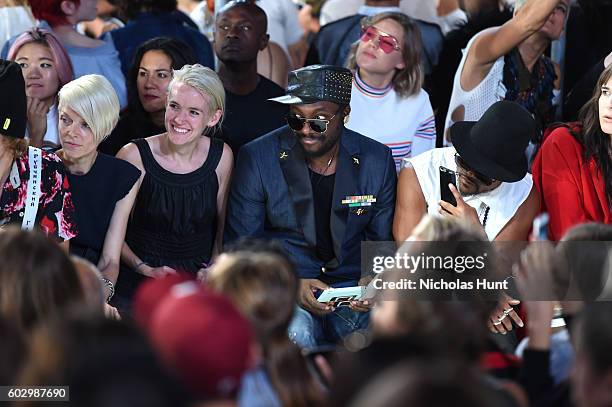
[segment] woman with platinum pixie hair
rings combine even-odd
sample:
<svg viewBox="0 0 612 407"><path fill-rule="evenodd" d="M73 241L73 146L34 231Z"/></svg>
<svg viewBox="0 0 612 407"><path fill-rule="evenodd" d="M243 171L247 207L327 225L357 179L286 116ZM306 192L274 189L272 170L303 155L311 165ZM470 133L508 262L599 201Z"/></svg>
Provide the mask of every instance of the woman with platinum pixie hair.
<svg viewBox="0 0 612 407"><path fill-rule="evenodd" d="M178 271L194 273L206 268L211 260L220 250L223 232L228 189L233 160L230 148L217 138L209 137L221 124L224 111L225 95L223 85L215 72L200 65L187 65L174 72L169 87L164 121L166 132L158 135L136 140L122 148L117 156L131 162L143 172L138 185L138 192L122 252L123 270L118 286L119 300L125 300L119 307L127 307L135 288L146 278L154 278Z"/></svg>
<svg viewBox="0 0 612 407"><path fill-rule="evenodd" d="M97 152L98 145L110 134L117 122L119 114L119 100L110 82L101 75L85 75L65 85L59 92L59 132L62 149L57 152L68 171L68 177L71 184L77 224L79 228L79 235L70 242L70 253L84 258L97 265L102 274L105 285L105 298L108 302L114 293L114 286L118 276L121 250L124 240L128 219L136 194L140 171L128 162Z"/></svg>

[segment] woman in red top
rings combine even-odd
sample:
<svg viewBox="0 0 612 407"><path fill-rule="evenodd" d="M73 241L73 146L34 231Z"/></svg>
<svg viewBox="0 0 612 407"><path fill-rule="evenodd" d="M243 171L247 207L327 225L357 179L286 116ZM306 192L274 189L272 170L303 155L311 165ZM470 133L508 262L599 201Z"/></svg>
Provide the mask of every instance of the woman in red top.
<svg viewBox="0 0 612 407"><path fill-rule="evenodd" d="M588 222L612 223L612 64L601 74L592 98L585 104L580 113L581 123L574 123L556 128L545 140L534 162L533 169L533 179L541 194L542 210L548 212L550 217L549 230L551 240L559 240L568 229L575 225Z"/></svg>

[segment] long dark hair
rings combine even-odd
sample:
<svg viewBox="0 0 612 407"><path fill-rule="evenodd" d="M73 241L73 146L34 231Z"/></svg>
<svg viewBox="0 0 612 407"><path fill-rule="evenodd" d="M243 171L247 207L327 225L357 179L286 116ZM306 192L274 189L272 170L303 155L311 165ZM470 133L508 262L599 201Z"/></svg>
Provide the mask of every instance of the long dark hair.
<svg viewBox="0 0 612 407"><path fill-rule="evenodd" d="M257 334L258 340L262 348L265 367L271 382L283 406L314 406L322 403L322 391L308 370L307 364L298 347L290 341L287 333L297 298L298 286L298 279L291 264L282 257L270 252L258 253L247 251L228 252L226 260L218 263L208 276L208 283L214 289L228 296L250 321Z"/></svg>
<svg viewBox="0 0 612 407"><path fill-rule="evenodd" d="M148 122L151 120L148 114L143 107L138 94L137 81L140 63L145 53L154 50L160 51L167 55L171 61L171 69L177 70L188 64L195 64L197 61L192 50L188 45L181 41L173 38L165 37L158 37L147 41L140 46L136 51L127 79L128 101L127 112L138 122Z"/></svg>
<svg viewBox="0 0 612 407"><path fill-rule="evenodd" d="M594 91L593 96L582 108L579 113L579 119L582 124L582 131L576 135L584 149L584 158L586 162L592 158L601 172L604 181L608 204L612 206L612 148L611 135L605 134L601 128L600 121L599 102L602 92L602 87L609 81L612 76L612 64L604 70L600 76Z"/></svg>

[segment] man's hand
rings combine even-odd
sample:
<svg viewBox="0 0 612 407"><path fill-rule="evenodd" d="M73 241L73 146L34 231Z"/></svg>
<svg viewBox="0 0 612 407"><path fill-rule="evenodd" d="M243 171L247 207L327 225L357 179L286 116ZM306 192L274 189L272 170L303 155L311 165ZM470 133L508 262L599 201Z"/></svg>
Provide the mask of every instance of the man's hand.
<svg viewBox="0 0 612 407"><path fill-rule="evenodd" d="M440 207L439 214L455 217L472 223L480 229L482 228L476 209L465 203L461 195L457 189L453 184L449 184L450 189L457 202L457 206L456 207L445 201L439 201Z"/></svg>
<svg viewBox="0 0 612 407"><path fill-rule="evenodd" d="M37 98L27 97L27 123L30 140L32 145L38 147L42 146L42 143L47 130L47 114L50 108L44 102Z"/></svg>
<svg viewBox="0 0 612 407"><path fill-rule="evenodd" d="M298 304L304 309L316 315L322 316L330 313L333 311L332 307L324 303L318 302L314 296L314 292L318 290L325 290L330 287L317 279L300 279L300 286L298 294Z"/></svg>
<svg viewBox="0 0 612 407"><path fill-rule="evenodd" d="M354 311L361 312L369 312L371 309L373 301L368 299L362 301L350 301L349 308ZM370 283L373 278L372 276L365 276L360 279L357 286L366 286Z"/></svg>
<svg viewBox="0 0 612 407"><path fill-rule="evenodd" d="M505 334L513 330L512 320L520 327L523 327L523 322L512 306L520 304L520 301L511 298L505 294L503 294L503 298L499 301L498 306L493 312L487 324L491 332Z"/></svg>

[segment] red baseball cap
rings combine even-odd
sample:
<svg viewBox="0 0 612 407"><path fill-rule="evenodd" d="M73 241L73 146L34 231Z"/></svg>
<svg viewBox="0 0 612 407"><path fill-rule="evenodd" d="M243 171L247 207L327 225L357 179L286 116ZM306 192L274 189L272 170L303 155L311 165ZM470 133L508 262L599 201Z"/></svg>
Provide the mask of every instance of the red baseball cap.
<svg viewBox="0 0 612 407"><path fill-rule="evenodd" d="M234 397L240 386L242 376L251 365L251 350L254 338L250 323L242 316L228 299L216 293L211 292L195 281L188 281L173 285L158 305L154 309L147 325L150 339L162 359L194 394L205 399Z"/></svg>
<svg viewBox="0 0 612 407"><path fill-rule="evenodd" d="M188 281L194 281L194 277L186 273L177 273L175 274L168 274L161 278L153 279L149 279L141 284L136 291L133 302L133 314L134 318L141 328L147 331L150 320L156 308L164 297L168 294L174 285Z"/></svg>

